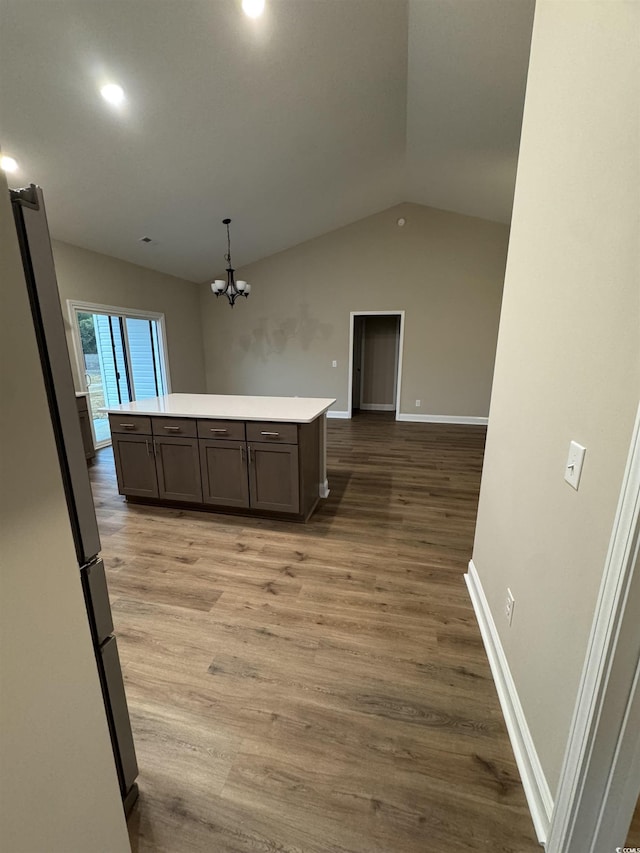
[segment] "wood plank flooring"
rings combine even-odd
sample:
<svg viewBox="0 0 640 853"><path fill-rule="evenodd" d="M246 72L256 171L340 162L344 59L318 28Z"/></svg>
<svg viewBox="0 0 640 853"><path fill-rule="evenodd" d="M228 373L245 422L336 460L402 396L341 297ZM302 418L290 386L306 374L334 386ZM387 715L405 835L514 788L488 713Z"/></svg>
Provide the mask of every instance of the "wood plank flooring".
<svg viewBox="0 0 640 853"><path fill-rule="evenodd" d="M128 825L135 853L449 853L453 850L516 853L539 851L476 622L463 579L472 546L485 434L482 427L397 423L385 414L366 414L349 421L328 421L329 496L306 524L128 505L117 493L111 449L101 451L91 473L139 763L141 796Z"/></svg>

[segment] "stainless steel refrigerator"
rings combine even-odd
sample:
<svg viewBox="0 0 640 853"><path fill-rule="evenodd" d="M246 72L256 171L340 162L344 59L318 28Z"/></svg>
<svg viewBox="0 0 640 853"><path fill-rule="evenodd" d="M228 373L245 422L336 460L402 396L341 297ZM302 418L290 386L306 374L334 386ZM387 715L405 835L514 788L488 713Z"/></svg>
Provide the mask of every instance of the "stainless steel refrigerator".
<svg viewBox="0 0 640 853"><path fill-rule="evenodd" d="M128 815L137 798L137 763L112 617L103 562L99 555L101 546L84 450L46 215L41 188L32 185L26 188L10 191L11 200L40 356L78 563L119 782L125 811Z"/></svg>

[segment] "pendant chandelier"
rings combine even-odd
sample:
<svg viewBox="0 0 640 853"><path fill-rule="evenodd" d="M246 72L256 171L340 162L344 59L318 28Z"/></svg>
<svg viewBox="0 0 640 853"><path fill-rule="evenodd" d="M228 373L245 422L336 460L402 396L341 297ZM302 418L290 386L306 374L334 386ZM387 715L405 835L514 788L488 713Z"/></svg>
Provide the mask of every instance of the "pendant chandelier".
<svg viewBox="0 0 640 853"><path fill-rule="evenodd" d="M231 264L230 238L229 227L231 219L227 218L222 221L227 229L227 237L228 249L225 255L225 259L228 265L226 270L227 274L227 280L216 280L211 283L212 292L218 297L221 295L226 295L232 308L238 296L248 297L252 286L243 280L235 281L235 271Z"/></svg>

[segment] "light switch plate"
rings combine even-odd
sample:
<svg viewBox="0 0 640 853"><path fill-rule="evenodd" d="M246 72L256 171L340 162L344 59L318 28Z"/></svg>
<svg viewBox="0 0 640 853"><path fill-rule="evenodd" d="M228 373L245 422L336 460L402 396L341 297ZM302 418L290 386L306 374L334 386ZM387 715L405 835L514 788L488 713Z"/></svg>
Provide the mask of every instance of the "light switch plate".
<svg viewBox="0 0 640 853"><path fill-rule="evenodd" d="M571 485L574 489L578 489L582 468L586 451L586 448L574 441L570 441L569 452L564 477L565 481Z"/></svg>

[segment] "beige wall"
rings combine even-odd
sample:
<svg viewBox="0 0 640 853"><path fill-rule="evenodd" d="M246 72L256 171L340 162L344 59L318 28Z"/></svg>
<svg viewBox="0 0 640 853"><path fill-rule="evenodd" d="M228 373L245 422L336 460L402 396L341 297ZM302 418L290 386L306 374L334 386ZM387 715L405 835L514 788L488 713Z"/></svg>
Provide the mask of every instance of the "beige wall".
<svg viewBox="0 0 640 853"><path fill-rule="evenodd" d="M397 362L399 339L399 316L371 316L364 318L363 331L362 398L362 406L372 405L377 406L383 405L395 407L396 393Z"/></svg>
<svg viewBox="0 0 640 853"><path fill-rule="evenodd" d="M4 175L0 171L0 230L2 266L0 352L2 406L0 410L1 483L0 661L0 848L13 853L85 853L98 850L113 853L130 850L99 682L38 355Z"/></svg>
<svg viewBox="0 0 640 853"><path fill-rule="evenodd" d="M640 4L615 2L537 2L494 384L473 560L490 604L541 762L552 791L556 789L638 403L640 382L640 285L639 56ZM572 438L588 448L579 491L574 491L563 479L569 443ZM507 586L516 599L512 628L508 628L503 612Z"/></svg>
<svg viewBox="0 0 640 853"><path fill-rule="evenodd" d="M76 387L80 389L66 300L73 299L106 305L164 313L165 317L172 392L205 392L204 370L198 290L196 284L65 243L55 241L53 245L56 270Z"/></svg>
<svg viewBox="0 0 640 853"><path fill-rule="evenodd" d="M349 322L351 311L406 309L401 412L467 416L487 416L508 237L505 225L410 204L402 204L240 269L237 275L253 284L251 296L231 309L203 284L201 294L207 385L209 393L239 393L336 397L335 410L347 411ZM395 223L400 215L408 220L403 229ZM422 399L422 409L415 410L416 398Z"/></svg>

